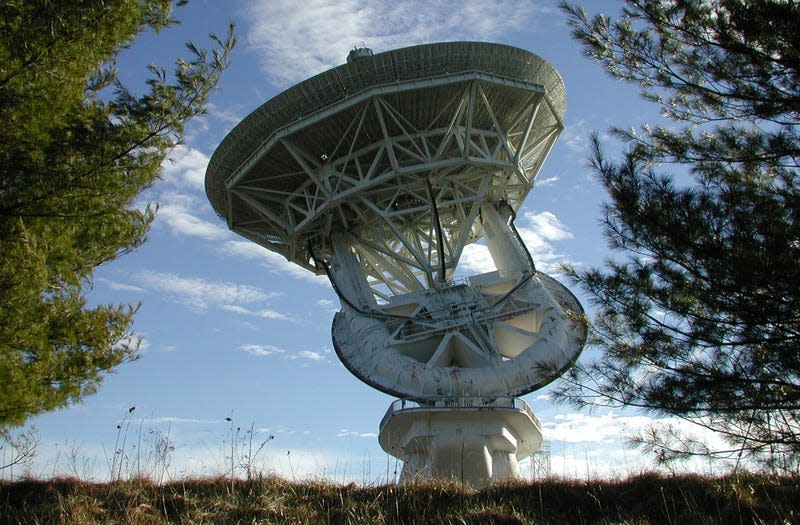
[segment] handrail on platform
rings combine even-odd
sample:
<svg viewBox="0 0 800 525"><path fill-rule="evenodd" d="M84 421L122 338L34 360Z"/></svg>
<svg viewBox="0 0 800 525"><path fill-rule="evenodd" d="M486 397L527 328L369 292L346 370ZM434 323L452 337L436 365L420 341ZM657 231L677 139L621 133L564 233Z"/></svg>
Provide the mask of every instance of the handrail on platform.
<svg viewBox="0 0 800 525"><path fill-rule="evenodd" d="M425 402L406 398L396 400L392 403L381 421L379 429L382 430L390 418L399 412L410 410L428 410L462 408L467 409L482 409L486 410L499 409L510 409L520 411L528 415L538 429L541 429L541 423L524 400L513 396L501 396L493 397L477 396L457 397L444 396L426 398Z"/></svg>

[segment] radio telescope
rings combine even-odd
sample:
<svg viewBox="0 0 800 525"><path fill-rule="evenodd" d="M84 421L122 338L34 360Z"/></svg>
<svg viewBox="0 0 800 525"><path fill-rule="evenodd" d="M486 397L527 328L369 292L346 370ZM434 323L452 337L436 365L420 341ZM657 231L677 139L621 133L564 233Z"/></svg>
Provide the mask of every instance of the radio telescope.
<svg viewBox="0 0 800 525"><path fill-rule="evenodd" d="M338 357L352 374L376 389L396 397L380 424L379 444L404 463L401 479L457 478L476 487L519 476L518 461L538 450L542 440L540 424L521 396L547 385L572 365L583 347L587 333L581 305L565 286L538 270L512 222L563 127L565 96L561 75L545 60L525 50L491 43L449 42L410 47L377 54L365 48L353 49L346 63L308 79L274 97L249 115L226 136L211 158L204 181L209 201L231 230L317 274L327 274L342 306L334 318L331 337ZM460 279L453 276L465 247L480 240L488 250L497 271Z"/></svg>

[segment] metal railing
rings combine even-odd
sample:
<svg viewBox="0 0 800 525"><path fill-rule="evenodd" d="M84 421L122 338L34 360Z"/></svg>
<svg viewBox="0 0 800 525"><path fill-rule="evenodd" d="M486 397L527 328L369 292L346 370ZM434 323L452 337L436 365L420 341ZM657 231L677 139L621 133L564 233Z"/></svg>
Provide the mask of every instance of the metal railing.
<svg viewBox="0 0 800 525"><path fill-rule="evenodd" d="M424 402L405 398L394 401L390 406L380 423L379 429L382 430L390 418L398 412L412 410L426 410L449 409L457 408L462 409L491 410L498 409L508 409L523 412L533 421L537 429L541 430L541 423L524 400L511 396L502 396L494 397L478 396L456 397L443 396L426 398Z"/></svg>

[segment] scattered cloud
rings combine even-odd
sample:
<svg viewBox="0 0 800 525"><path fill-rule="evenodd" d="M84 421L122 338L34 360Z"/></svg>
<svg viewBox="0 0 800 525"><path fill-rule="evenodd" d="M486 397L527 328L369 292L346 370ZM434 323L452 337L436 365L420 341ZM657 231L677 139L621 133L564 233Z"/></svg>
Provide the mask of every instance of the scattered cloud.
<svg viewBox="0 0 800 525"><path fill-rule="evenodd" d="M521 236L525 237L526 233L530 237L537 237L547 241L554 241L566 239L573 237L572 233L559 220L554 214L548 211L537 213L527 212L523 214L523 218L527 223L520 232Z"/></svg>
<svg viewBox="0 0 800 525"><path fill-rule="evenodd" d="M241 112L242 108L240 105L232 104L234 105L227 105L223 108L211 102L207 104L208 115L224 123L231 129L239 123L243 119L245 115Z"/></svg>
<svg viewBox="0 0 800 525"><path fill-rule="evenodd" d="M318 352L310 351L302 351L287 357L293 360L298 359L314 361L327 361L328 359L322 354Z"/></svg>
<svg viewBox="0 0 800 525"><path fill-rule="evenodd" d="M143 293L147 290L141 287L125 283L121 283L104 278L97 278L96 281L102 283L110 289L116 291L130 292L139 293Z"/></svg>
<svg viewBox="0 0 800 525"><path fill-rule="evenodd" d="M287 353L284 349L271 345L267 345L245 344L240 347L240 350L255 356L261 357L265 357L273 355L281 355Z"/></svg>
<svg viewBox="0 0 800 525"><path fill-rule="evenodd" d="M542 422L543 434L545 439L552 441L560 441L568 443L593 443L604 446L624 444L630 437L649 427L662 427L671 426L688 435L690 434L706 442L712 447L723 448L727 447L721 434L712 431L678 418L654 418L643 415L622 415L618 412L610 411L604 414L594 415L579 413L559 414L554 416L552 420Z"/></svg>
<svg viewBox="0 0 800 525"><path fill-rule="evenodd" d="M724 449L728 447L722 435L677 418L653 418L642 415L627 415L623 412L611 411L604 414L593 415L578 413L559 414L548 420L542 419L543 438L551 443L553 473L569 476L625 476L661 468L653 460L652 456L630 447L628 439L648 428L664 428L670 426L705 443L713 449ZM704 471L713 472L718 468L725 470L725 462L709 464L701 456L682 463L670 466L669 470Z"/></svg>
<svg viewBox="0 0 800 525"><path fill-rule="evenodd" d="M281 255L271 251L253 242L247 241L228 241L222 246L222 250L229 255L247 259L251 259L259 261L262 267L273 273L289 276L325 286L330 286L326 277L317 275L289 261Z"/></svg>
<svg viewBox="0 0 800 525"><path fill-rule="evenodd" d="M562 441L570 443L592 442L597 443L608 443L623 440L654 420L650 417L644 416L620 416L612 412L597 416L577 413L555 415L554 421L542 422L544 438L553 441Z"/></svg>
<svg viewBox="0 0 800 525"><path fill-rule="evenodd" d="M344 428L340 429L336 435L337 438L348 438L353 437L369 439L373 439L378 437L378 434L373 432L356 432L348 429Z"/></svg>
<svg viewBox="0 0 800 525"><path fill-rule="evenodd" d="M538 178L536 179L535 186L539 188L544 187L553 186L558 182L559 178L558 176L552 176L544 179Z"/></svg>
<svg viewBox="0 0 800 525"><path fill-rule="evenodd" d="M575 153L584 154L588 153L589 147L589 131L587 127L587 122L583 119L569 123L561 133L560 142L566 145L568 149Z"/></svg>
<svg viewBox="0 0 800 525"><path fill-rule="evenodd" d="M220 220L209 221L198 216L198 210L212 211L204 193L204 179L209 157L199 150L182 144L173 149L168 158L162 164L162 190L157 199L159 204L156 220L156 224L164 225L173 235L195 237L216 242L232 235Z"/></svg>
<svg viewBox="0 0 800 525"><path fill-rule="evenodd" d="M208 204L194 196L169 193L162 195L157 216L157 223L165 225L175 236L189 236L211 241L229 239L234 235L219 221L212 222L198 217L195 210ZM270 272L295 278L326 286L330 286L326 277L317 275L289 261L281 255L271 251L253 242L244 240L229 240L219 245L218 249L227 256L256 260Z"/></svg>
<svg viewBox="0 0 800 525"><path fill-rule="evenodd" d="M572 238L573 234L569 230L552 212L544 211L539 213L527 212L517 217L516 226L519 233L530 253L538 270L551 274L557 273L559 264L570 262L567 256L557 251L553 243L559 241ZM496 269L487 247L481 243L475 243L465 247L459 263L459 270L467 275L492 271Z"/></svg>
<svg viewBox="0 0 800 525"><path fill-rule="evenodd" d="M238 305L223 305L221 309L234 313L245 315L258 317L272 320L293 321L293 319L281 313L270 309L250 310Z"/></svg>
<svg viewBox="0 0 800 525"><path fill-rule="evenodd" d="M322 311L326 312L330 314L334 314L340 311L341 306L339 302L334 300L326 299L319 299L316 303L322 310Z"/></svg>
<svg viewBox="0 0 800 525"><path fill-rule="evenodd" d="M200 218L195 215L195 210L208 204L193 196L170 193L161 196L156 222L164 224L175 236L188 236L201 238L207 240L218 240L226 238L231 235L227 228L223 227L219 221L211 222Z"/></svg>
<svg viewBox="0 0 800 525"><path fill-rule="evenodd" d="M251 24L245 38L249 47L257 53L262 71L278 85L285 86L345 62L346 55L353 47L365 43L376 52L427 42L451 40L501 40L507 33L520 30L530 30L550 15L556 15L557 10L548 6L538 6L526 0L491 0L483 2L461 2L454 0L431 2L420 0L401 2L371 2L367 0L345 0L333 3L326 0L310 0L299 3L293 0L255 0L248 4L245 15Z"/></svg>
<svg viewBox="0 0 800 525"><path fill-rule="evenodd" d="M161 166L162 170L161 175L164 181L171 185L184 190L202 191L204 187L204 181L206 169L210 158L200 150L183 145L177 145L170 153L167 158L163 161Z"/></svg>
<svg viewBox="0 0 800 525"><path fill-rule="evenodd" d="M493 271L496 269L493 261L487 247L482 242L470 244L465 246L458 264L458 271L467 275L476 274Z"/></svg>
<svg viewBox="0 0 800 525"><path fill-rule="evenodd" d="M537 213L527 212L523 214L522 220L517 228L522 239L530 252L538 270L549 274L558 273L558 267L561 263L569 262L567 256L557 251L553 243L559 241L573 238L573 234L569 230L554 214L548 211Z"/></svg>
<svg viewBox="0 0 800 525"><path fill-rule="evenodd" d="M280 295L279 293L269 293L255 287L230 282L210 281L205 279L183 277L170 273L164 273L149 271L144 271L136 275L137 280L149 289L157 291L170 297L176 302L183 304L196 311L204 311L210 306L230 309L231 305L263 302Z"/></svg>
<svg viewBox="0 0 800 525"><path fill-rule="evenodd" d="M290 352L285 349L271 345L249 344L245 344L238 348L242 351L258 357L281 357L287 360L295 360L315 362L330 362L326 354L330 353L329 349L325 349L321 352L306 350L295 352Z"/></svg>

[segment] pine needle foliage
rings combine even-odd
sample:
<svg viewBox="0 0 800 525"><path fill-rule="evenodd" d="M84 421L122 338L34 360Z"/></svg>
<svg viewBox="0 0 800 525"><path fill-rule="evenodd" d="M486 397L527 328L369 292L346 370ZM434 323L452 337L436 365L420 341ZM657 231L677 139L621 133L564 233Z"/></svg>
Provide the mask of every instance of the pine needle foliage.
<svg viewBox="0 0 800 525"><path fill-rule="evenodd" d="M211 53L188 44L189 59L178 59L173 72L152 66L142 94L135 94L116 79L115 58L144 30L158 31L174 23L173 0L6 0L0 6L0 256L0 427L23 424L30 416L65 406L95 392L104 375L137 355L138 341L130 332L136 305L88 305L86 295L95 268L141 246L156 211L155 205L137 206L136 198L158 178L162 161L183 136L185 122L205 111L206 99L226 67L235 40L232 26L224 40L211 35L215 46Z"/></svg>
<svg viewBox="0 0 800 525"><path fill-rule="evenodd" d="M800 188L798 181L800 102L800 5L794 1L764 0L628 0L617 20L564 3L562 7L586 55L601 64L611 76L640 86L644 98L661 106L665 125L612 131L627 147L619 160L609 160L595 135L590 165L608 194L602 221L608 244L616 254L601 268L568 270L596 306L592 342L601 352L596 360L581 363L570 372L556 396L579 406L634 406L660 416L677 417L722 434L730 446L710 447L674 428L655 430L637 437L637 442L665 462L699 455L760 462L766 467L797 472L800 453Z"/></svg>

